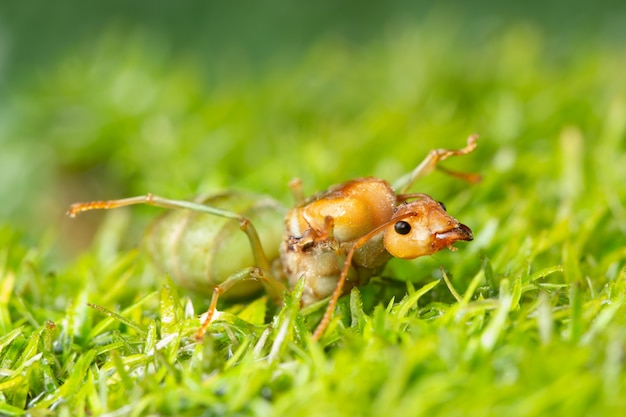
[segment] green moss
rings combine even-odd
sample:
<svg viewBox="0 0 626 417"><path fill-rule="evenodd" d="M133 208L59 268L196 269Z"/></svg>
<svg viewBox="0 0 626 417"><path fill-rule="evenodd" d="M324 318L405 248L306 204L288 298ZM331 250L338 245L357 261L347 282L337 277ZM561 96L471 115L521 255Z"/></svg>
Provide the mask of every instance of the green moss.
<svg viewBox="0 0 626 417"><path fill-rule="evenodd" d="M95 45L78 44L40 81L18 90L18 106L12 111L6 150L25 164L18 181L1 189L3 201L23 205L24 210L6 207L12 224L0 230L0 414L63 415L426 415L430 416L541 415L619 415L626 409L623 355L626 344L626 210L626 87L624 55L592 42L567 48L559 57L541 30L527 23L509 26L497 36L471 36L436 25L400 25L375 41L358 46L332 38L318 39L299 60L274 66L256 75L245 65L234 74L209 83L194 59L179 60L147 35L124 37L114 28ZM242 304L226 305L201 345L193 337L208 300L184 291L146 263L146 256L133 250L146 223L160 211L139 207L111 212L106 218L90 213L70 221L62 213L72 201L120 197L150 192L176 198L233 187L271 194L289 205L288 179L302 177L307 194L358 176L373 175L393 180L414 167L434 147L460 147L474 130L482 134L477 152L445 163L449 169L479 172L484 180L475 186L434 172L415 187L445 202L450 212L475 231L475 241L423 260L391 262L383 277L343 298L328 331L318 344L309 335L320 312L302 313L297 307L297 292L286 295L285 307L275 308L261 298ZM86 243L95 230L99 231L91 250ZM51 231L37 244L44 223ZM0 168L7 176L12 166Z"/></svg>

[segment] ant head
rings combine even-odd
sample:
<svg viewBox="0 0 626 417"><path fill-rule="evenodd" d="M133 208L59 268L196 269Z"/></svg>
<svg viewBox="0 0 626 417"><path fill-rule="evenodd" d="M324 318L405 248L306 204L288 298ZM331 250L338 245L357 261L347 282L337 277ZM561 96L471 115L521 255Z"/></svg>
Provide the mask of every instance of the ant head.
<svg viewBox="0 0 626 417"><path fill-rule="evenodd" d="M422 195L416 200L404 203L397 207L392 220L384 232L384 244L387 251L396 258L411 259L435 253L444 248L456 250L452 245L458 241L473 241L473 234L469 227L460 223L446 212L445 207L442 203L437 202L427 195Z"/></svg>

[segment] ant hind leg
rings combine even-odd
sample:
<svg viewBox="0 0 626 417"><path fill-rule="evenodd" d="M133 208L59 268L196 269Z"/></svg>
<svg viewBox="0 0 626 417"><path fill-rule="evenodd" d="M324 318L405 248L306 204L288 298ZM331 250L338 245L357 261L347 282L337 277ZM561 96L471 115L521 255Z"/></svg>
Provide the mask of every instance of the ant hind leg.
<svg viewBox="0 0 626 417"><path fill-rule="evenodd" d="M85 202L72 204L67 213L70 217L74 217L81 212L100 209L111 209L133 205L144 204L171 209L184 209L231 219L238 221L240 229L246 234L250 243L256 266L244 269L230 276L224 281L214 288L210 306L202 326L197 332L196 337L201 339L215 312L219 296L227 291L234 285L242 280L251 279L260 280L268 294L274 299L280 299L286 286L280 281L272 277L270 264L262 247L257 231L249 219L237 213L203 204L182 200L174 200L148 194L146 195L114 200Z"/></svg>
<svg viewBox="0 0 626 417"><path fill-rule="evenodd" d="M280 282L267 275L264 271L256 267L250 267L237 272L231 275L223 282L213 288L213 292L210 304L208 308L204 319L201 326L196 332L195 337L197 341L201 341L208 327L211 323L217 310L217 304L219 297L239 282L246 280L257 280L262 282L264 286L271 285L273 286L274 291L268 291L269 293L278 291L281 295L285 288Z"/></svg>

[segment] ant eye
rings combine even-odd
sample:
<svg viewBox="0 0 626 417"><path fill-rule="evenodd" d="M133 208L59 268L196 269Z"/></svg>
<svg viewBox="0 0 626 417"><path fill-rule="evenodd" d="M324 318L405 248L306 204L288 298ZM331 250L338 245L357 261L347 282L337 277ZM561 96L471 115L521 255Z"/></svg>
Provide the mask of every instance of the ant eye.
<svg viewBox="0 0 626 417"><path fill-rule="evenodd" d="M442 202L438 202L438 203L444 211L447 211L445 204Z"/></svg>
<svg viewBox="0 0 626 417"><path fill-rule="evenodd" d="M404 221L398 221L394 226L395 231L399 234L404 235L408 234L411 230L411 226L408 222Z"/></svg>

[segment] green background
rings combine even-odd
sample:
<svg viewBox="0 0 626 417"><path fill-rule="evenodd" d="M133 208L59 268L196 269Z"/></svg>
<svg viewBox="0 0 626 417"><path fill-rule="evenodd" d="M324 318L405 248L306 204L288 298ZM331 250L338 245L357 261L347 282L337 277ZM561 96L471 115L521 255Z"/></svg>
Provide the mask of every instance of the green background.
<svg viewBox="0 0 626 417"><path fill-rule="evenodd" d="M14 2L0 0L0 393L0 414L67 415L384 415L621 415L625 412L626 290L626 5L620 1L580 2L369 2L208 1ZM383 277L343 300L327 335L317 344L307 336L320 313L301 314L289 295L283 308L274 311L261 297L247 304L224 305L223 321L212 326L203 344L194 344L195 315L206 309L207 299L184 291L153 270L135 250L147 225L161 211L146 206L67 218L65 210L72 202L153 193L178 199L234 188L268 194L291 206L288 180L300 176L307 195L356 177L371 175L392 181L415 167L433 147L460 148L474 131L481 135L476 153L444 162L448 169L480 173L484 180L474 186L436 172L413 187L445 202L451 214L474 230L475 241L425 259L391 262ZM442 280L441 265L447 270L448 289Z"/></svg>

